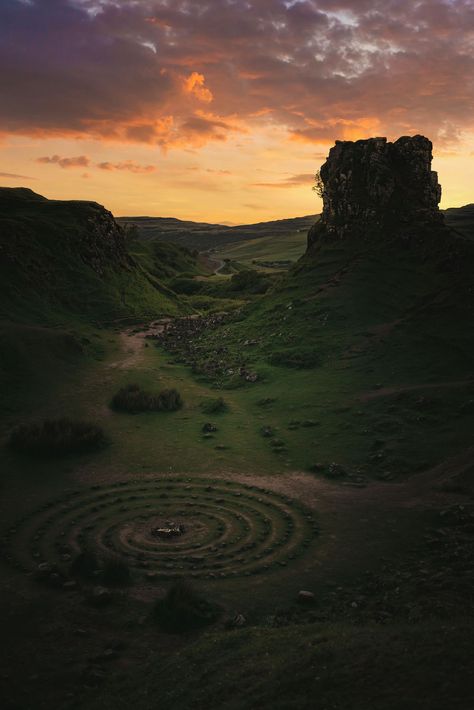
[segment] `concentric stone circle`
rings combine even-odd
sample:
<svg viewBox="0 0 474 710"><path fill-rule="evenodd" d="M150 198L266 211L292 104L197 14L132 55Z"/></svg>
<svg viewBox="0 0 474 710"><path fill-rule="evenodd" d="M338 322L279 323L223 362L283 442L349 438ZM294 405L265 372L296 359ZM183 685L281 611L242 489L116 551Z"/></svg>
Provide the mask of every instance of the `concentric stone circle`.
<svg viewBox="0 0 474 710"><path fill-rule="evenodd" d="M32 571L45 561L65 570L75 556L86 550L92 550L99 556L115 555L126 561L135 576L145 580L168 579L179 576L215 579L244 575L253 575L285 567L308 551L319 531L314 514L299 502L269 490L232 481L196 478L156 478L95 485L82 489L68 491L20 519L6 531L1 542L4 560L19 570ZM181 526L183 532L175 537L157 537L156 528Z"/></svg>

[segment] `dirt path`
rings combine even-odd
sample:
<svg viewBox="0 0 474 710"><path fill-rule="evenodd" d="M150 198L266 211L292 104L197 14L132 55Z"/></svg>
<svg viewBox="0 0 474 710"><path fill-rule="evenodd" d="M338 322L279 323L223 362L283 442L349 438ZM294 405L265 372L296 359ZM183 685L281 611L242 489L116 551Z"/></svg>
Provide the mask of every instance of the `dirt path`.
<svg viewBox="0 0 474 710"><path fill-rule="evenodd" d="M138 365L143 357L143 351L147 336L152 336L161 334L172 319L168 318L164 318L151 323L147 326L143 326L143 329L139 331L135 328L129 328L120 333L120 341L122 352L122 357L108 364L108 367L114 369L129 369Z"/></svg>
<svg viewBox="0 0 474 710"><path fill-rule="evenodd" d="M206 267L212 270L214 274L218 274L225 265L225 261L208 253L203 252L200 256L204 258L206 263Z"/></svg>

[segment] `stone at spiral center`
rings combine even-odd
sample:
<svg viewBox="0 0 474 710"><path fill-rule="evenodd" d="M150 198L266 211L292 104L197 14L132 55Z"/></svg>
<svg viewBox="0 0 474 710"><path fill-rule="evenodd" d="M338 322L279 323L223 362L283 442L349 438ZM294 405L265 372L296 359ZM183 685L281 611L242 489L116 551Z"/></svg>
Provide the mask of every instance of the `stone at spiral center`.
<svg viewBox="0 0 474 710"><path fill-rule="evenodd" d="M150 532L153 537L159 537L157 538L167 539L181 536L185 532L185 528L183 524L171 522L167 523L161 526L152 528Z"/></svg>

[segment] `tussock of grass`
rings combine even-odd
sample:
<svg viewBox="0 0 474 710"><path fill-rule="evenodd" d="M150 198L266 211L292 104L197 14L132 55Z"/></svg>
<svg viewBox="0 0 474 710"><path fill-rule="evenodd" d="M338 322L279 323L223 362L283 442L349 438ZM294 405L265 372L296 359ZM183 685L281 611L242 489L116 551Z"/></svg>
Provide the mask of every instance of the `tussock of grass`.
<svg viewBox="0 0 474 710"><path fill-rule="evenodd" d="M118 391L114 396L111 402L111 408L117 411L122 411L130 413L166 411L177 411L183 406L183 402L180 393L175 389L162 390L159 394L153 394L143 390L136 384L129 384Z"/></svg>
<svg viewBox="0 0 474 710"><path fill-rule="evenodd" d="M225 401L222 397L213 399L209 399L201 403L201 409L204 413L209 414L215 414L222 413L227 411L228 407Z"/></svg>
<svg viewBox="0 0 474 710"><path fill-rule="evenodd" d="M64 418L55 420L46 420L40 423L25 424L19 426L11 432L8 443L10 448L21 453L49 456L57 456L92 451L105 445L106 439L102 428L92 423Z"/></svg>

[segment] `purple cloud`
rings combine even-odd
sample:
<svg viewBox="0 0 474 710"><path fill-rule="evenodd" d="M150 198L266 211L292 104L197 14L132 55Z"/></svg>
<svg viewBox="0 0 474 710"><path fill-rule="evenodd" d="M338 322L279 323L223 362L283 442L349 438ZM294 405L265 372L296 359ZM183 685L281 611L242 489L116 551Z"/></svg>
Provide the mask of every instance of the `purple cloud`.
<svg viewBox="0 0 474 710"><path fill-rule="evenodd" d="M234 132L268 124L284 126L295 140L327 143L338 137L354 138L372 134L426 133L440 143L455 142L463 131L474 129L474 56L472 50L474 4L472 0L360 0L356 3L343 0L301 0L292 4L281 0L173 0L120 1L98 0L9 0L0 4L0 132L44 136L98 137L125 142L144 142L164 146L198 146L210 141L224 141Z"/></svg>

